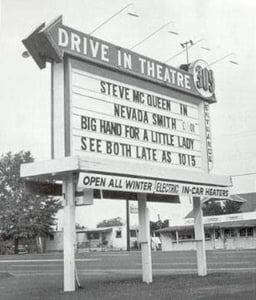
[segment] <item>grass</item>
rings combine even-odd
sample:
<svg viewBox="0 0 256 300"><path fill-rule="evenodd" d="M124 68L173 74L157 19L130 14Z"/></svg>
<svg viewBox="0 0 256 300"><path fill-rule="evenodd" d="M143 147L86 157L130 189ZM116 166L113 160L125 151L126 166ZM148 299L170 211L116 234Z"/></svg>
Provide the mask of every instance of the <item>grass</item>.
<svg viewBox="0 0 256 300"><path fill-rule="evenodd" d="M141 253L123 253L109 254L91 253L78 257L85 258L89 260L77 262L79 278L83 288L73 292L63 293L63 263L59 261L55 262L38 262L44 259L61 259L63 254L25 255L0 257L0 299L7 300L35 300L39 299L52 300L75 300L79 299L88 300L131 300L144 299L151 300L155 299L174 300L195 300L199 299L220 300L256 300L256 250L251 251L224 251L206 252L209 266L209 276L200 277L196 276L196 259L195 252L164 253L160 252L153 253L153 283L149 285L142 283L141 275ZM184 270L176 274L172 273L177 269ZM30 262L18 261L23 260L36 260ZM160 270L174 270L169 273Z"/></svg>
<svg viewBox="0 0 256 300"><path fill-rule="evenodd" d="M4 272L0 271L0 280L5 278L12 277L13 277L10 273L6 272Z"/></svg>
<svg viewBox="0 0 256 300"><path fill-rule="evenodd" d="M92 300L98 299L102 300L155 299L175 300L198 299L217 300L228 299L237 300L235 299L251 300L256 299L256 272L243 272L239 273L232 272L228 273L212 273L205 277L199 277L193 274L185 275L177 275L155 276L153 283L149 285L142 283L140 276L114 274L98 276L81 276L80 280L83 287L75 292L63 293L63 277L58 275L44 276L40 275L34 276L0 277L0 298L8 300L16 299L23 300L31 299L34 300L40 299L55 300L61 299L65 300L80 299Z"/></svg>

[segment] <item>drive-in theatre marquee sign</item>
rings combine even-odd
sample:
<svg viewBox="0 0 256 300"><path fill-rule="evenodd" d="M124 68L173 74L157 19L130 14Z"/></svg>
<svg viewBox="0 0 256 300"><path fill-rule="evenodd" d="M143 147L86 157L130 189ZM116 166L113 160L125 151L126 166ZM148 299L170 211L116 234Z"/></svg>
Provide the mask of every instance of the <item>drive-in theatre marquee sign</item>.
<svg viewBox="0 0 256 300"><path fill-rule="evenodd" d="M227 178L209 175L209 165L212 161L211 136L209 122L208 104L216 102L213 72L204 61L199 60L189 66L188 71L170 66L101 40L63 25L61 17L50 25L41 25L23 42L40 68L44 68L47 61L52 62L53 99L52 104L52 158L60 158L65 156L78 157L81 161L80 177L78 183L80 188L120 189L124 191L130 191L125 184L127 177L139 181L146 180L151 188L140 192L162 194L155 186L155 180L162 182L170 180L175 187L173 194L182 194L183 187L178 183L199 184L196 195L206 196L208 189L202 190L204 184L220 186L213 196L222 198L228 196L228 189L220 187L228 185ZM102 183L111 180L111 175L113 180L124 182L121 187L88 185L91 179L99 177ZM193 195L192 189L187 188L185 193ZM87 175L88 181L83 180Z"/></svg>

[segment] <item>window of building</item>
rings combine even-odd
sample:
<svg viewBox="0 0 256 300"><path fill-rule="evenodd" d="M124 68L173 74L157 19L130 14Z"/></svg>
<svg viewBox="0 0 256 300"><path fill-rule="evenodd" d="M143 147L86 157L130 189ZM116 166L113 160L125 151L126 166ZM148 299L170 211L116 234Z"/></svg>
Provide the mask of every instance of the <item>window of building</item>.
<svg viewBox="0 0 256 300"><path fill-rule="evenodd" d="M176 236L177 238L176 233L177 232L171 232L169 236L170 236L172 240L176 241Z"/></svg>
<svg viewBox="0 0 256 300"><path fill-rule="evenodd" d="M136 238L137 236L136 230L130 230L130 237Z"/></svg>
<svg viewBox="0 0 256 300"><path fill-rule="evenodd" d="M230 237L235 237L236 235L236 233L234 229L230 229Z"/></svg>
<svg viewBox="0 0 256 300"><path fill-rule="evenodd" d="M188 234L184 237L187 239L194 239L194 235L192 234Z"/></svg>
<svg viewBox="0 0 256 300"><path fill-rule="evenodd" d="M219 227L218 229L215 229L215 239L219 239L221 236Z"/></svg>
<svg viewBox="0 0 256 300"><path fill-rule="evenodd" d="M225 229L224 231L224 235L226 238L230 237L230 229Z"/></svg>
<svg viewBox="0 0 256 300"><path fill-rule="evenodd" d="M211 238L211 234L209 230L205 230L205 239L210 239Z"/></svg>
<svg viewBox="0 0 256 300"><path fill-rule="evenodd" d="M50 235L50 240L54 240L54 235Z"/></svg>
<svg viewBox="0 0 256 300"><path fill-rule="evenodd" d="M248 227L247 230L247 236L253 236L253 227Z"/></svg>
<svg viewBox="0 0 256 300"><path fill-rule="evenodd" d="M245 237L246 235L246 228L242 228L239 230L240 236L241 237Z"/></svg>
<svg viewBox="0 0 256 300"><path fill-rule="evenodd" d="M90 232L88 233L87 234L87 238L88 240L92 240L97 239L98 240L100 236L98 232Z"/></svg>
<svg viewBox="0 0 256 300"><path fill-rule="evenodd" d="M122 231L121 230L117 230L116 233L116 238L121 238L122 236Z"/></svg>
<svg viewBox="0 0 256 300"><path fill-rule="evenodd" d="M193 233L183 233L179 234L179 239L181 240L185 240L194 239L195 238Z"/></svg>

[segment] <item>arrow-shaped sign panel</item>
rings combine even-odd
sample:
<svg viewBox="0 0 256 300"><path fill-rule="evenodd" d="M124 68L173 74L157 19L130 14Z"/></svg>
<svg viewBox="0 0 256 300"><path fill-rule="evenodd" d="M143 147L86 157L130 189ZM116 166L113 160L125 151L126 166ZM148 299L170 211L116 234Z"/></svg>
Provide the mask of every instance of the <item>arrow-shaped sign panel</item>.
<svg viewBox="0 0 256 300"><path fill-rule="evenodd" d="M62 20L62 15L53 22L48 25L43 24L36 29L33 33L23 40L25 46L40 68L45 68L47 61L54 61L58 63L62 61L65 53L85 61L92 62L108 68L157 83L167 87L199 97L211 103L216 101L214 93L211 97L204 97L199 93L194 81L193 74L177 68L172 67L163 63L107 42L84 33L63 25Z"/></svg>

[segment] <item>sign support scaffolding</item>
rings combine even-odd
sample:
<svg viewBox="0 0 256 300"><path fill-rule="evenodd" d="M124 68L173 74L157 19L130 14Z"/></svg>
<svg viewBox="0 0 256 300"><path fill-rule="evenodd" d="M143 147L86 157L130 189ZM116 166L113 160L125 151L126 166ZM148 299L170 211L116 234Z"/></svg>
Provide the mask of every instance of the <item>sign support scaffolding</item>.
<svg viewBox="0 0 256 300"><path fill-rule="evenodd" d="M213 196L217 198L228 198L229 194L227 187L232 185L229 177L209 174L209 165L212 161L211 137L208 104L216 102L214 78L213 73L208 64L200 59L192 63L188 71L170 66L99 39L64 25L61 16L49 24L43 23L22 41L40 69L46 68L46 63L51 63L51 81L52 85L51 96L51 161L35 162L21 166L21 177L40 181L52 184L56 181L63 181L64 231L64 292L74 291L76 278L75 258L76 244L75 211L75 193L83 191L82 205L93 204L93 198L99 197L99 191L103 191L107 198L120 199L121 194L127 201L127 214L129 214L128 200L137 200L139 213L139 239L141 246L143 283L152 283L152 267L148 201L176 203L180 195L193 196L193 204L195 236L197 243L197 256L198 276L205 276L207 272L204 233L201 204L201 198L205 196Z"/></svg>

